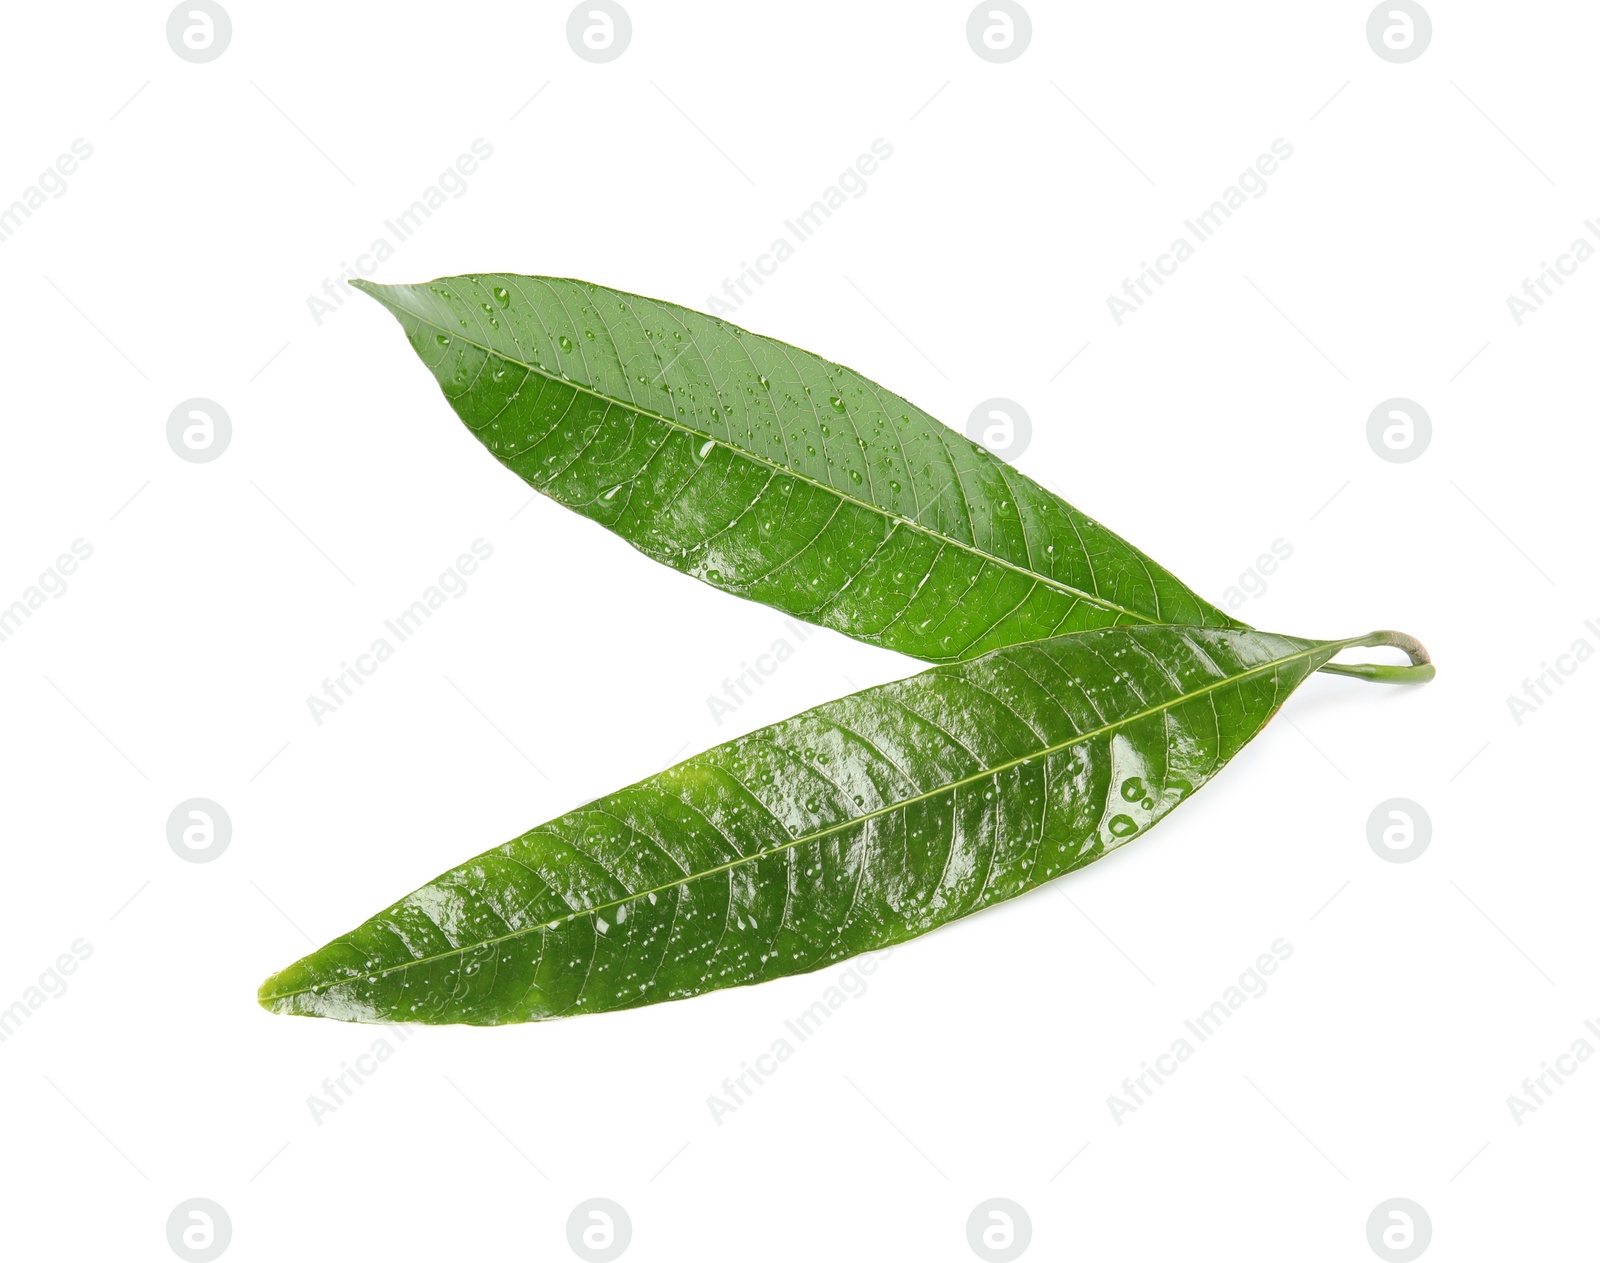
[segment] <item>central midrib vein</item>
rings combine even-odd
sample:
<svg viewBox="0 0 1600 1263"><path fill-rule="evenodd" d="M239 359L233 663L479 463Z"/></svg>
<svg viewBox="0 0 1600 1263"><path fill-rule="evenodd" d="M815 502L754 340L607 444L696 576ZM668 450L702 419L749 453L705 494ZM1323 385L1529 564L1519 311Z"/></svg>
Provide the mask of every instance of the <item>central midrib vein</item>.
<svg viewBox="0 0 1600 1263"><path fill-rule="evenodd" d="M635 892L611 902L573 911L553 921L545 921L451 950L332 982L271 994L267 999L283 999L313 991L319 992L361 981L371 982L389 975L477 951L534 933L544 933L558 926L684 886L772 856L988 778L1033 761L1047 757L1211 693L1217 689L1325 652L1331 656L1352 642L1325 642L1294 654L1272 660L1099 727L940 786L772 847L675 880L662 886Z"/></svg>
<svg viewBox="0 0 1600 1263"><path fill-rule="evenodd" d="M1159 620L1126 608L1097 594L1087 592L947 535L911 518L896 514L772 459L630 401L616 399L586 385L550 372L459 333L407 308L386 304L394 310L478 349L487 355L535 374L545 380L593 397L611 406L622 407L682 432L726 447L751 461L829 493L897 524L904 523L934 540L969 553L983 560L1008 569L1062 592L1146 624L1159 625Z"/></svg>

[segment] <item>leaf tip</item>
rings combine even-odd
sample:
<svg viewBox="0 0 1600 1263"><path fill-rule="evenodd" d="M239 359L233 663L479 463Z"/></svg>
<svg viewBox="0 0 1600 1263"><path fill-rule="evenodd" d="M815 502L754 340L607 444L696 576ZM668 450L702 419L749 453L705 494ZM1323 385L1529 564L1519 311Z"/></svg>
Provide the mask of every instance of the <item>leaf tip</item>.
<svg viewBox="0 0 1600 1263"><path fill-rule="evenodd" d="M334 984L318 966L315 952L270 975L258 986L257 1003L272 1014L325 1016L323 999Z"/></svg>
<svg viewBox="0 0 1600 1263"><path fill-rule="evenodd" d="M356 971L328 956L329 948L324 948L301 959L268 977L257 989L257 1002L266 1011L282 1015L319 1017L352 1022L376 1022L397 1020L390 1007L376 996Z"/></svg>
<svg viewBox="0 0 1600 1263"><path fill-rule="evenodd" d="M292 1012L292 994L295 989L289 977L298 967L292 965L286 969L275 972L261 983L257 991L257 1002L265 1010L275 1013L283 1013Z"/></svg>
<svg viewBox="0 0 1600 1263"><path fill-rule="evenodd" d="M402 321L417 314L415 287L403 284L383 284L360 277L347 279L346 283L352 288L370 297Z"/></svg>

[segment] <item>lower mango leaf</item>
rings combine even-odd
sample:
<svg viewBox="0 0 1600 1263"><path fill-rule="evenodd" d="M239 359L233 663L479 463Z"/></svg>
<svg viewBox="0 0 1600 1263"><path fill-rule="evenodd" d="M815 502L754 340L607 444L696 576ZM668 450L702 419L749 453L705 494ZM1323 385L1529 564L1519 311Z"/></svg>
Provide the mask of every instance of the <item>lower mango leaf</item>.
<svg viewBox="0 0 1600 1263"><path fill-rule="evenodd" d="M501 1024L628 1008L811 971L852 955L902 942L1082 867L1148 830L1209 780L1255 735L1302 681L1348 647L1382 644L1404 647L1415 665L1378 677L1419 682L1433 672L1419 644L1394 632L1323 643L1245 630L1141 626L1103 629L1012 646L834 701L722 745L551 821L453 869L264 982L258 1000L271 1011L356 1021Z"/></svg>

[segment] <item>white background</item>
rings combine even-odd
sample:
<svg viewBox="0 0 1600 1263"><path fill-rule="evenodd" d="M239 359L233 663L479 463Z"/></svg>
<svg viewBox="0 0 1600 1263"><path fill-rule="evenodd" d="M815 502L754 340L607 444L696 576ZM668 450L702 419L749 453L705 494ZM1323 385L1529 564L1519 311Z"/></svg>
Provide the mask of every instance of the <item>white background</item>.
<svg viewBox="0 0 1600 1263"><path fill-rule="evenodd" d="M0 1008L82 938L93 955L0 1046L0 1202L8 1257L168 1259L167 1215L191 1196L226 1208L234 1258L565 1258L571 1209L596 1195L626 1207L635 1259L969 1259L967 1215L996 1195L1026 1208L1034 1257L1368 1259L1367 1215L1391 1196L1426 1208L1436 1258L1578 1257L1592 1251L1598 1058L1517 1125L1506 1099L1600 1020L1594 945L1593 707L1600 663L1586 663L1519 726L1505 701L1600 618L1593 563L1595 260L1518 327L1505 300L1600 216L1593 5L1437 4L1426 54L1392 65L1368 48L1365 4L1032 5L1032 45L1009 65L982 61L966 43L967 4L632 4L632 45L612 64L585 63L566 43L567 5L234 3L226 53L192 65L168 48L163 4L13 5L5 19L3 206L82 136L94 154L0 249L8 396L0 477L0 605L18 598L79 537L94 554L0 649L0 746L8 814ZM319 1125L306 1101L384 1031L266 1015L253 999L260 979L466 856L717 741L917 666L820 630L728 721L714 723L705 699L790 628L779 615L686 580L527 489L466 434L389 316L357 294L318 324L306 302L480 136L494 155L377 273L392 282L486 269L575 276L699 307L880 136L894 156L734 317L864 371L960 427L979 399L1012 397L1033 416L1034 440L1016 462L1217 601L1277 538L1294 553L1239 614L1268 629L1330 637L1395 626L1427 642L1440 676L1414 691L1317 676L1221 778L1154 835L1080 874L896 950L828 1025L718 1126L706 1103L843 969L610 1016L504 1029L422 1028ZM305 702L478 537L495 549L470 586L319 728ZM1121 328L1105 301L1280 136L1294 157ZM1294 949L1269 986L1119 1126L1106 1102L1279 937ZM227 409L234 437L214 463L185 463L166 444L168 412L195 395ZM214 863L184 863L166 843L167 815L194 795L225 806L234 836ZM1367 446L1367 414L1393 395L1419 401L1434 425L1421 459L1389 464ZM1367 844L1368 813L1394 795L1425 807L1433 842L1413 863L1384 863Z"/></svg>

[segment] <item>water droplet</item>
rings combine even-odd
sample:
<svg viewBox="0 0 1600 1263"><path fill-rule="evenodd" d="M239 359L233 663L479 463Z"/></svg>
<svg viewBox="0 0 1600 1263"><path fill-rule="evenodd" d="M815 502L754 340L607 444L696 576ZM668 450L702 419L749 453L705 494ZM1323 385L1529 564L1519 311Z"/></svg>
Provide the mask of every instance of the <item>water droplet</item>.
<svg viewBox="0 0 1600 1263"><path fill-rule="evenodd" d="M840 396L834 395L829 397L829 403L835 410L842 413L846 411L846 406L843 400Z"/></svg>
<svg viewBox="0 0 1600 1263"><path fill-rule="evenodd" d="M698 452L698 458L703 461L707 458L716 445L715 440L707 440L701 447Z"/></svg>
<svg viewBox="0 0 1600 1263"><path fill-rule="evenodd" d="M859 484L863 481L861 473L858 471L853 469L849 471L849 477L853 483Z"/></svg>
<svg viewBox="0 0 1600 1263"><path fill-rule="evenodd" d="M1130 816L1120 815L1113 816L1109 823L1110 832L1115 836L1121 838L1129 837L1138 831L1138 825Z"/></svg>
<svg viewBox="0 0 1600 1263"><path fill-rule="evenodd" d="M493 296L502 309L508 308L510 299L509 293L507 289L503 287L495 287L493 291Z"/></svg>
<svg viewBox="0 0 1600 1263"><path fill-rule="evenodd" d="M448 347L451 343L451 338L443 334L437 334L435 339L438 345L442 347Z"/></svg>
<svg viewBox="0 0 1600 1263"><path fill-rule="evenodd" d="M1124 799L1131 802L1141 799L1145 794L1145 787L1140 777L1129 777L1121 784L1121 794Z"/></svg>
<svg viewBox="0 0 1600 1263"><path fill-rule="evenodd" d="M558 343L562 350L567 351L571 350L573 345L570 339L565 335L558 336Z"/></svg>

